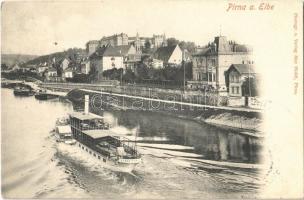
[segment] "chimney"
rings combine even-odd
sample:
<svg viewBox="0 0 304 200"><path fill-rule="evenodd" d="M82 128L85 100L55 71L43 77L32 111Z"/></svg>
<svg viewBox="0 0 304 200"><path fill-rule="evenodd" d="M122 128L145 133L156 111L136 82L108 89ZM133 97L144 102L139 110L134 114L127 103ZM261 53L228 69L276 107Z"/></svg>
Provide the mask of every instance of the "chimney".
<svg viewBox="0 0 304 200"><path fill-rule="evenodd" d="M89 114L89 95L85 95L85 103L84 114Z"/></svg>

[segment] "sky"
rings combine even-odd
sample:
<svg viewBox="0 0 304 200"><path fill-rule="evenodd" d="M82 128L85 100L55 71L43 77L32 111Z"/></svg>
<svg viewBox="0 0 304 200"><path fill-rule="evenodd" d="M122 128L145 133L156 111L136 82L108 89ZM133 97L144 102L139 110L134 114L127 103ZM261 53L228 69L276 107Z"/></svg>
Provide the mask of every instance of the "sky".
<svg viewBox="0 0 304 200"><path fill-rule="evenodd" d="M265 29L266 35L269 31L267 21L275 19L267 13L243 13L240 19L239 12L225 12L229 5L228 1L170 0L138 0L122 1L114 0L112 1L47 1L43 2L35 1L27 1L5 2L2 4L1 15L2 22L1 31L2 53L9 53L42 55L64 50L73 47L77 47L84 48L87 41L99 39L105 36L123 32L131 36L135 36L137 32L142 36L151 36L154 34L166 34L167 38L174 37L180 40L192 41L199 45L204 45L220 34L227 36L229 40L235 40L241 43L254 43L256 38L252 33L257 31L257 25L260 30ZM257 17L263 17L265 23L261 23ZM53 45L56 41L59 45Z"/></svg>

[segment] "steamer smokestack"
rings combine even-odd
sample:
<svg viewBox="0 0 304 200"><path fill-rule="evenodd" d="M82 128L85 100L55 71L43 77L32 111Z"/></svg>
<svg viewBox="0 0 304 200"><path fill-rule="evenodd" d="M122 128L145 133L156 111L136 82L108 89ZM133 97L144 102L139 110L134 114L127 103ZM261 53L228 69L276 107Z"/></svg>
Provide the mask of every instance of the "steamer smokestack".
<svg viewBox="0 0 304 200"><path fill-rule="evenodd" d="M84 114L89 114L89 95L85 95L85 103Z"/></svg>

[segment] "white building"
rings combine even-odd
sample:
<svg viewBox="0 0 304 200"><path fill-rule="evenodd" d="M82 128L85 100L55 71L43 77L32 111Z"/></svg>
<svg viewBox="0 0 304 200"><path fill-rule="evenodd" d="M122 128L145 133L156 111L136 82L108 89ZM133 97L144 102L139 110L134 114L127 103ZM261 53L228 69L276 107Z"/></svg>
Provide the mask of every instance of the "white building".
<svg viewBox="0 0 304 200"><path fill-rule="evenodd" d="M90 61L88 60L84 61L81 63L81 73L84 74L89 74L90 70Z"/></svg>
<svg viewBox="0 0 304 200"><path fill-rule="evenodd" d="M73 75L74 73L72 68L68 68L64 70L63 73L63 78L73 78Z"/></svg>
<svg viewBox="0 0 304 200"><path fill-rule="evenodd" d="M152 59L152 64L153 68L160 69L158 68L163 68L163 61L161 60L156 59Z"/></svg>
<svg viewBox="0 0 304 200"><path fill-rule="evenodd" d="M62 59L59 63L62 70L64 70L68 68L70 62L67 58L63 58L65 59Z"/></svg>
<svg viewBox="0 0 304 200"><path fill-rule="evenodd" d="M102 80L102 75L103 71L115 68L120 69L118 68L123 68L124 64L123 63L124 61L123 56L121 52L118 48L115 48L111 46L102 46L104 47L100 48L94 53L90 56L91 68L92 70L93 68L97 71L98 75L98 80Z"/></svg>
<svg viewBox="0 0 304 200"><path fill-rule="evenodd" d="M171 46L161 47L157 49L154 55L154 59L155 58L162 61L166 65L180 65L182 62L183 57L183 53L179 45L175 45L177 46Z"/></svg>

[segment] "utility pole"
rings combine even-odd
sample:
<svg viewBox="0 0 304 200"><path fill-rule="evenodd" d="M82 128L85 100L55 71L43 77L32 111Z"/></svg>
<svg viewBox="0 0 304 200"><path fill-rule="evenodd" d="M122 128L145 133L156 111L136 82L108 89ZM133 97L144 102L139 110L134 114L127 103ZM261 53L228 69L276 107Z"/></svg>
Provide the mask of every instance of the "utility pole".
<svg viewBox="0 0 304 200"><path fill-rule="evenodd" d="M184 82L183 80L183 85L184 95L185 93L185 84L186 86L185 79L185 50L183 50L182 53L182 58L183 72L183 78Z"/></svg>
<svg viewBox="0 0 304 200"><path fill-rule="evenodd" d="M250 65L248 65L249 69L249 76L248 80L249 84L248 82L249 88L249 97L251 97L251 93L250 80Z"/></svg>

